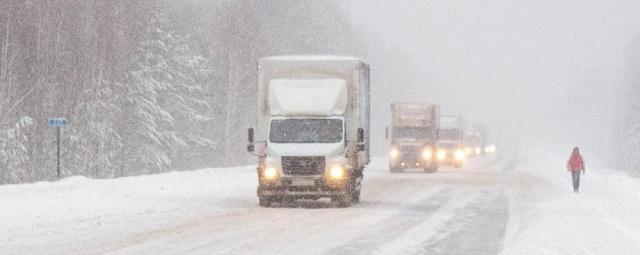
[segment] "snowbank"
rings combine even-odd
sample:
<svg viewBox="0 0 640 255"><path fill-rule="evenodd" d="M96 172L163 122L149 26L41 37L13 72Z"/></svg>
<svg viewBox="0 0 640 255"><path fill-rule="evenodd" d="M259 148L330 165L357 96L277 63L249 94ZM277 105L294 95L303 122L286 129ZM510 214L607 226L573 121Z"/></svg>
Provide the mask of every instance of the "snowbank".
<svg viewBox="0 0 640 255"><path fill-rule="evenodd" d="M79 225L102 228L110 222L121 222L121 219L146 220L152 221L154 217L175 217L204 215L214 212L234 209L240 207L257 207L255 199L256 180L254 167L235 168L206 169L189 172L173 172L164 174L121 178L108 180L89 179L84 177L70 177L57 182L42 182L38 183L0 186L0 246L22 243L29 240L45 243L51 242L50 238L55 238L56 232L74 232L66 225L78 225L73 223L88 223ZM110 226L123 229L128 226ZM31 234L42 235L38 239Z"/></svg>
<svg viewBox="0 0 640 255"><path fill-rule="evenodd" d="M511 196L512 204L510 212L511 216L503 254L640 254L640 186L637 180L620 171L609 169L591 169L587 164L587 173L583 176L580 192L574 194L569 173L563 169L570 147L564 155L558 152L546 153L530 153L538 157L529 157L529 163L521 166L520 171L513 173L513 192Z"/></svg>

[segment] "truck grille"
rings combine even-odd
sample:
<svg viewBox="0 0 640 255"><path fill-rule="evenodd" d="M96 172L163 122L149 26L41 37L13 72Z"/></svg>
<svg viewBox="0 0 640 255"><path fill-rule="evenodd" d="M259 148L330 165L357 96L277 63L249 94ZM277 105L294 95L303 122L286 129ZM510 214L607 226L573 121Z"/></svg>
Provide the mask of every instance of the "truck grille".
<svg viewBox="0 0 640 255"><path fill-rule="evenodd" d="M282 156L282 165L283 171L285 175L320 175L324 173L325 167L325 157L321 156L319 157L294 157Z"/></svg>
<svg viewBox="0 0 640 255"><path fill-rule="evenodd" d="M400 152L402 155L402 157L408 159L417 158L420 153L419 148L420 147L414 146L401 146L400 148Z"/></svg>

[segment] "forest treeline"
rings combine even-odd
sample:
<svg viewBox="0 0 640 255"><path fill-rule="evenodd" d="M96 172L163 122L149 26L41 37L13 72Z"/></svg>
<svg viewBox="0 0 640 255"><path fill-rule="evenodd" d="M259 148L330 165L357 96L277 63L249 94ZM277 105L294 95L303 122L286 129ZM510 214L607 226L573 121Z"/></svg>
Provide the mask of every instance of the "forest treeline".
<svg viewBox="0 0 640 255"><path fill-rule="evenodd" d="M99 0L0 0L0 183L17 183L56 179L55 130L47 125L48 118L61 117L68 119L70 125L62 130L62 170L64 176L81 175L98 178L106 178L247 163L250 158L245 151L246 128L253 125L255 114L257 59L264 56L284 54L343 54L361 56L365 54L357 29L350 25L348 11L339 1L287 0L283 1L235 0L201 1Z"/></svg>

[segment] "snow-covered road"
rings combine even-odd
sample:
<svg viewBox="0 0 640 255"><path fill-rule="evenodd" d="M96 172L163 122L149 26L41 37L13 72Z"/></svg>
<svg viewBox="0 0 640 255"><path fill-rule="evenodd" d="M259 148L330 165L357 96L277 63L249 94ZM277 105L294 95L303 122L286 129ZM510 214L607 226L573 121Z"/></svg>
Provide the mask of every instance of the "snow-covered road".
<svg viewBox="0 0 640 255"><path fill-rule="evenodd" d="M0 225L0 253L5 254L497 254L501 253L512 254L572 254L570 250L555 242L554 228L562 228L563 218L547 217L546 211L559 214L567 207L549 202L548 196L574 200L575 194L564 192L560 185L516 169L517 160L507 157L483 161L477 161L462 170L444 169L435 174L414 173L392 174L386 169L384 160L375 160L367 169L363 186L362 203L349 208L338 208L325 201L306 201L261 209L257 204L255 170L250 167L201 170L107 180L95 180L75 176L55 183L40 183L0 187ZM637 251L633 242L639 232L633 228L639 221L621 222L618 214L601 211L598 200L587 200L572 203L582 211L594 209L604 218L590 219L592 224L617 224L612 233L624 239L618 241L623 247L613 251ZM632 213L635 207L625 207L623 213ZM567 222L571 227L581 222ZM627 199L638 199L632 193Z"/></svg>

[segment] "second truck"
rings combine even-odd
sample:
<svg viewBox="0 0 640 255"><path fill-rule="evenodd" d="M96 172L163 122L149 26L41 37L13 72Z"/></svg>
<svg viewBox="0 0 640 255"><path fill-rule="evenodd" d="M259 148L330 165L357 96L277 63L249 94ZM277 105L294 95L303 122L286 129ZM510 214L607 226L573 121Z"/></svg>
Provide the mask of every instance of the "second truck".
<svg viewBox="0 0 640 255"><path fill-rule="evenodd" d="M440 115L440 110L438 105L432 104L421 104L393 103L391 106L392 117L391 126L386 129L386 137L390 140L389 161L389 167L391 172L401 172L409 168L418 168L422 169L426 172L434 172L438 170L438 162L436 158L436 150L438 147L438 135Z"/></svg>
<svg viewBox="0 0 640 255"><path fill-rule="evenodd" d="M465 142L466 138L465 131L465 122L461 116L452 115L441 116L441 125L439 131L439 147L436 156L437 159L440 164L445 165L452 166L456 168L462 168L468 155L467 148Z"/></svg>

